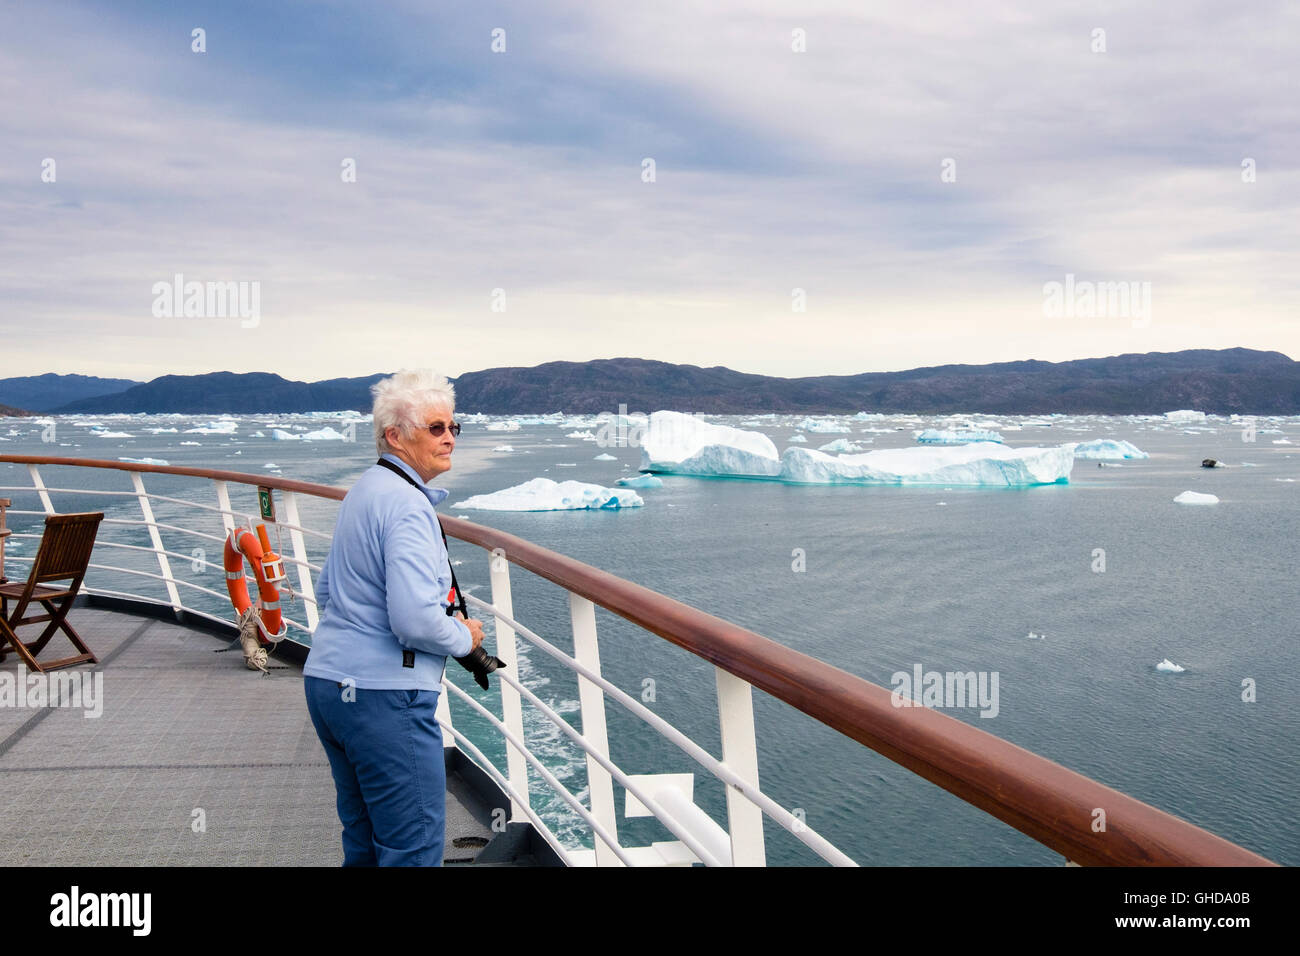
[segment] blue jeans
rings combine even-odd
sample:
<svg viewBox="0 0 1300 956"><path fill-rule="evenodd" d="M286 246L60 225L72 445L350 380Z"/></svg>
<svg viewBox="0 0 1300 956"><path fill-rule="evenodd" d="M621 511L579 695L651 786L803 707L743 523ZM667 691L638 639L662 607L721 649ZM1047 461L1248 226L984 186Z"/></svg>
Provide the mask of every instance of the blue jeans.
<svg viewBox="0 0 1300 956"><path fill-rule="evenodd" d="M440 728L434 716L439 692L424 690L374 690L349 687L345 690L336 681L304 676L305 693L310 716L330 762L337 793L337 809L342 826L343 866L441 866L445 839L445 763Z"/></svg>

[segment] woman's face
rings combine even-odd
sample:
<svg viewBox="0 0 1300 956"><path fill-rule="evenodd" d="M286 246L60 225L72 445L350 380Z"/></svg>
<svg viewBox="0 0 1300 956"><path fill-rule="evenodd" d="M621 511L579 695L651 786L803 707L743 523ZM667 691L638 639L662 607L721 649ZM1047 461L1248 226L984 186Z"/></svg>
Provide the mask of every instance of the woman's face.
<svg viewBox="0 0 1300 956"><path fill-rule="evenodd" d="M409 437L402 436L400 429L391 426L384 435L397 456L414 468L426 484L434 477L447 471L452 467L451 456L456 442L449 427L453 422L453 409L443 406L434 406L427 409L418 420L420 424ZM444 425L441 436L434 436L427 427L437 424Z"/></svg>

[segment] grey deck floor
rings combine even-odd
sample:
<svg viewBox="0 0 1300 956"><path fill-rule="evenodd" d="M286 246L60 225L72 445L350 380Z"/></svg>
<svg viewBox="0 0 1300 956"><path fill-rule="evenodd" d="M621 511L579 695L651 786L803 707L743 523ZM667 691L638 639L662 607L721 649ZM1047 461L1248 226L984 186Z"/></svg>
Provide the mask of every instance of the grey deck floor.
<svg viewBox="0 0 1300 956"><path fill-rule="evenodd" d="M339 865L342 855L332 776L306 709L299 666L272 658L273 674L267 678L246 669L239 651L213 653L229 642L171 622L97 609L77 608L68 617L99 658L103 681L103 716L91 718L81 708L0 706L0 866ZM448 782L446 859L461 861L468 853L453 848L454 837L491 837L472 809L474 798L455 777ZM28 670L11 652L0 668L24 682ZM66 637L56 636L42 656L65 654ZM90 672L89 664L54 673Z"/></svg>

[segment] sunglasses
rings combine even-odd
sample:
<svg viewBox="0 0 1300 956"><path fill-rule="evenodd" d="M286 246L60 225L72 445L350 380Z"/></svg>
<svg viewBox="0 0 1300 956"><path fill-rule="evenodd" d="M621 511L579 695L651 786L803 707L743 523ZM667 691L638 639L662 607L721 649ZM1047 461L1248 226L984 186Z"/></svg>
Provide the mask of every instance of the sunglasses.
<svg viewBox="0 0 1300 956"><path fill-rule="evenodd" d="M434 437L441 437L448 428L449 428L453 437L457 437L460 435L462 426L458 423L453 422L449 426L439 422L426 426L428 430Z"/></svg>

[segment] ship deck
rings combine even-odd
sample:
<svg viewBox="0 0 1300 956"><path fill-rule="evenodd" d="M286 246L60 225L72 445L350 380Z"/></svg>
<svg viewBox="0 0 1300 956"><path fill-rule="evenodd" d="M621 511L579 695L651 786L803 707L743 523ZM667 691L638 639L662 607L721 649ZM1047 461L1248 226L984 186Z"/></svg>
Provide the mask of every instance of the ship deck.
<svg viewBox="0 0 1300 956"><path fill-rule="evenodd" d="M7 811L0 820L0 865L71 866L338 866L342 860L340 829L330 768L305 706L300 664L278 653L272 656L269 676L248 670L231 636L167 619L81 605L68 618L101 661L93 669L103 673L101 717L91 717L83 707L0 706L0 796ZM513 822L504 834L492 833L492 807L509 805L489 779L453 748L448 753L446 864L521 865L548 863L531 828ZM11 652L2 669L25 683L27 670ZM52 673L91 672L90 664ZM53 652L67 639L57 635L50 647Z"/></svg>

